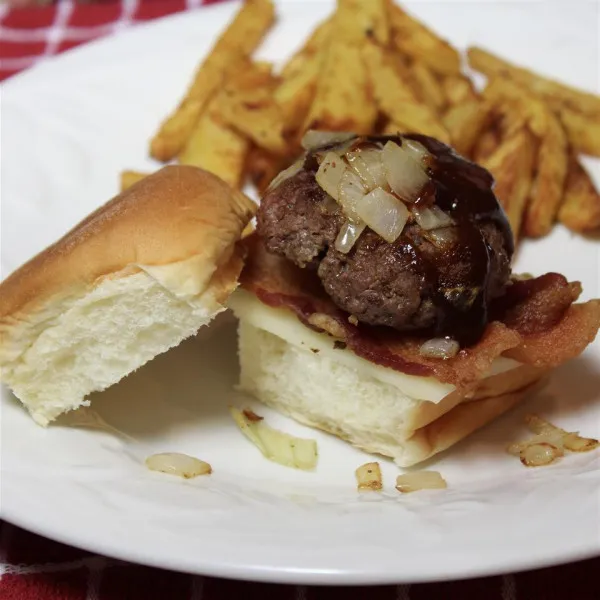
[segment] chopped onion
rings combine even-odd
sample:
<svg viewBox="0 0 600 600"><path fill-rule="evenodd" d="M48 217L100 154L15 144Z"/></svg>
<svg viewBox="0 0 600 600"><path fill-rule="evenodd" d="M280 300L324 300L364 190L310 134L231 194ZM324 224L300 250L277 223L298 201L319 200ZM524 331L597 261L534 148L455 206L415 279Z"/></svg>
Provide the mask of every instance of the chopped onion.
<svg viewBox="0 0 600 600"><path fill-rule="evenodd" d="M308 323L313 326L324 331L333 337L344 341L346 337L346 332L343 326L334 318L324 313L312 313L308 319Z"/></svg>
<svg viewBox="0 0 600 600"><path fill-rule="evenodd" d="M447 484L439 472L433 471L417 471L419 472L408 473L398 476L396 482L396 489L403 494L425 489L443 489L447 488Z"/></svg>
<svg viewBox="0 0 600 600"><path fill-rule="evenodd" d="M586 438L579 436L578 432L568 432L546 421L537 415L533 414L529 414L525 416L525 421L529 429L540 436L560 436L562 439L562 445L566 450L574 452L583 452L590 451L600 446L600 442L592 438Z"/></svg>
<svg viewBox="0 0 600 600"><path fill-rule="evenodd" d="M433 230L453 226L454 222L451 217L437 206L433 206L424 208L413 207L412 211L416 221L421 228L427 230Z"/></svg>
<svg viewBox="0 0 600 600"><path fill-rule="evenodd" d="M365 222L369 227L389 243L393 243L401 234L407 221L409 216L409 212L405 205L394 196L380 188L376 188L361 198L360 198L356 207L356 212L361 220Z"/></svg>
<svg viewBox="0 0 600 600"><path fill-rule="evenodd" d="M402 138L402 148L417 162L424 166L427 159L430 155L426 148L420 143L414 140L406 138Z"/></svg>
<svg viewBox="0 0 600 600"><path fill-rule="evenodd" d="M459 343L455 340L448 338L436 338L426 341L420 348L420 355L431 358L448 359L456 356L460 348Z"/></svg>
<svg viewBox="0 0 600 600"><path fill-rule="evenodd" d="M248 412L254 417L249 419L246 411L242 411L231 406L230 411L236 423L242 432L260 451L268 459L285 466L306 470L310 470L316 467L318 456L316 440L299 438L269 427L265 422L251 411Z"/></svg>
<svg viewBox="0 0 600 600"><path fill-rule="evenodd" d="M425 186L429 179L422 166L406 151L392 141L388 141L385 145L382 152L382 159L386 178L392 190L405 202L414 202L418 197L420 192Z"/></svg>
<svg viewBox="0 0 600 600"><path fill-rule="evenodd" d="M339 189L342 176L347 172L352 172L348 170L344 160L334 152L328 152L321 163L316 174L316 181L323 190L337 201L339 201Z"/></svg>
<svg viewBox="0 0 600 600"><path fill-rule="evenodd" d="M212 468L210 464L191 456L180 453L159 453L148 457L145 462L147 467L152 470L179 476L187 479L202 475L212 474Z"/></svg>
<svg viewBox="0 0 600 600"><path fill-rule="evenodd" d="M317 130L309 130L304 135L301 141L302 146L305 150L312 151L327 146L345 142L356 136L356 134L351 132L319 131Z"/></svg>
<svg viewBox="0 0 600 600"><path fill-rule="evenodd" d="M520 442L516 442L510 445L507 450L511 454L515 456L520 456L524 450L525 450L530 446L540 444L549 444L556 448L562 457L564 454L564 439L562 434L554 432L545 432L527 440Z"/></svg>
<svg viewBox="0 0 600 600"><path fill-rule="evenodd" d="M356 469L355 474L357 481L357 487L359 491L370 490L378 491L382 489L382 476L380 466L378 462L370 462L362 465Z"/></svg>
<svg viewBox="0 0 600 600"><path fill-rule="evenodd" d="M354 150L347 153L346 157L350 165L361 178L368 191L370 191L377 187L387 188L388 185L383 166L381 150L379 149L368 148Z"/></svg>
<svg viewBox="0 0 600 600"><path fill-rule="evenodd" d="M342 227L335 241L335 249L344 254L347 254L352 248L366 227L366 223L356 223L352 221L346 221Z"/></svg>
<svg viewBox="0 0 600 600"><path fill-rule="evenodd" d="M360 178L352 169L346 169L339 180L337 200L346 216L358 223L361 219L357 211L358 204L363 198L367 191Z"/></svg>
<svg viewBox="0 0 600 600"><path fill-rule="evenodd" d="M271 182L268 187L266 191L269 192L278 187L281 183L295 175L302 170L304 159L305 158L301 158L289 167L279 173Z"/></svg>
<svg viewBox="0 0 600 600"><path fill-rule="evenodd" d="M561 456L560 450L551 444L543 441L542 443L532 444L523 449L520 454L520 460L525 466L532 467L536 467L549 465Z"/></svg>
<svg viewBox="0 0 600 600"><path fill-rule="evenodd" d="M598 440L591 438L586 438L579 436L578 432L572 432L563 437L564 448L569 451L574 452L587 452L600 447L600 443Z"/></svg>
<svg viewBox="0 0 600 600"><path fill-rule="evenodd" d="M429 230L424 232L425 237L431 241L437 248L442 248L450 246L457 241L457 237L455 228L447 227L445 228Z"/></svg>

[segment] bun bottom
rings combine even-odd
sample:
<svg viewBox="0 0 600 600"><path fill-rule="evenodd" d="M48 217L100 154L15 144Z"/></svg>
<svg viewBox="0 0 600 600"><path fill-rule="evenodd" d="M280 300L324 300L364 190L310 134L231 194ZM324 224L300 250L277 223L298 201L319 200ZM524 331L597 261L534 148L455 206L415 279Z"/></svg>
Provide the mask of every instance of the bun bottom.
<svg viewBox="0 0 600 600"><path fill-rule="evenodd" d="M513 369L484 378L474 391L465 396L453 390L436 403L409 397L392 383L371 376L364 369L360 371L331 357L291 343L242 319L239 326L240 388L265 404L307 425L333 434L366 451L392 458L401 467L413 466L448 448L513 407L535 389L548 370L520 364Z"/></svg>

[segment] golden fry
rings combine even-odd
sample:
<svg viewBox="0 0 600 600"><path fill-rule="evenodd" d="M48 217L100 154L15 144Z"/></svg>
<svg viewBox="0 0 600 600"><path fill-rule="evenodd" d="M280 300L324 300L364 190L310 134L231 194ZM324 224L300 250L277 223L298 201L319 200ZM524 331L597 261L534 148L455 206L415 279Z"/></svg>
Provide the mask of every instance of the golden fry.
<svg viewBox="0 0 600 600"><path fill-rule="evenodd" d="M279 172L288 166L289 160L269 153L261 148L255 146L251 148L247 158L246 171L251 181L262 196L265 192L271 182Z"/></svg>
<svg viewBox="0 0 600 600"><path fill-rule="evenodd" d="M276 82L271 72L271 65L263 63L256 63L238 72L228 81L220 95L219 116L225 123L248 138L261 147L275 154L285 154L287 150L287 143L283 136L284 123L282 110L276 102L274 96Z"/></svg>
<svg viewBox="0 0 600 600"><path fill-rule="evenodd" d="M453 106L445 113L442 120L444 125L449 132L452 145L456 151L466 157L470 157L476 143L484 129L491 119L491 112L492 108L490 104L476 100L471 101Z"/></svg>
<svg viewBox="0 0 600 600"><path fill-rule="evenodd" d="M367 69L362 61L359 47L334 39L329 45L318 79L316 93L303 127L304 131L311 129L327 129L337 131L353 131L359 133L370 133L377 117L377 110L369 94Z"/></svg>
<svg viewBox="0 0 600 600"><path fill-rule="evenodd" d="M393 57L387 52L374 44L368 44L361 50L369 75L375 101L380 110L390 119L391 123L390 127L396 131L421 133L435 137L445 142L450 142L449 135L430 108L418 101L408 85L401 77L395 66Z"/></svg>
<svg viewBox="0 0 600 600"><path fill-rule="evenodd" d="M600 227L600 195L593 183L591 178L574 153L570 154L565 187L564 200L558 214L558 220L571 230L578 232L590 231Z"/></svg>
<svg viewBox="0 0 600 600"><path fill-rule="evenodd" d="M568 86L538 75L529 70L514 65L480 48L472 47L467 50L468 61L471 67L489 77L506 77L527 88L532 92L542 97L554 108L566 107L578 112L600 119L600 97L590 93L583 92Z"/></svg>
<svg viewBox="0 0 600 600"><path fill-rule="evenodd" d="M484 130L480 135L471 151L470 157L477 163L485 163L489 158L497 149L501 141L500 131L496 124L493 125Z"/></svg>
<svg viewBox="0 0 600 600"><path fill-rule="evenodd" d="M144 173L130 170L126 170L120 173L120 192L124 191L142 179L149 175L148 173Z"/></svg>
<svg viewBox="0 0 600 600"><path fill-rule="evenodd" d="M494 190L507 215L515 240L519 237L524 210L532 183L536 144L533 134L526 128L522 128L503 140L494 152L483 164L493 175L496 182Z"/></svg>
<svg viewBox="0 0 600 600"><path fill-rule="evenodd" d="M466 75L457 74L455 75L448 75L441 78L440 85L446 103L450 106L458 105L464 102L469 102L477 100L478 96L471 81Z"/></svg>
<svg viewBox="0 0 600 600"><path fill-rule="evenodd" d="M568 158L567 151L567 140L565 131L557 118L548 107L546 113L546 132L540 143L537 161L536 173L525 212L523 223L523 233L530 237L540 237L549 233L553 225L563 197Z"/></svg>
<svg viewBox="0 0 600 600"><path fill-rule="evenodd" d="M570 143L577 151L594 156L600 157L600 115L593 118L576 112L566 107L559 110L561 120L566 130Z"/></svg>
<svg viewBox="0 0 600 600"><path fill-rule="evenodd" d="M423 24L407 14L401 8L390 1L388 4L389 8L389 17L392 30L393 43L400 52L426 64L433 71L442 75L452 74L460 76L461 70L460 54L448 43Z"/></svg>
<svg viewBox="0 0 600 600"><path fill-rule="evenodd" d="M415 62L411 65L410 69L416 92L418 97L430 107L436 114L440 114L443 110L446 104L446 100L444 92L439 81L430 69L424 64L420 62Z"/></svg>
<svg viewBox="0 0 600 600"><path fill-rule="evenodd" d="M222 97L222 92L212 100L207 110L202 115L179 158L182 164L188 164L200 167L218 176L234 188L240 186L246 157L250 144L248 140L224 124L219 115L219 108Z"/></svg>
<svg viewBox="0 0 600 600"><path fill-rule="evenodd" d="M314 56L316 53L323 52L330 40L334 22L333 18L329 18L328 20L324 21L317 26L303 46L286 62L281 71L280 76L284 80L294 75L300 67L297 63L304 63L308 57Z"/></svg>
<svg viewBox="0 0 600 600"><path fill-rule="evenodd" d="M390 30L388 18L387 0L338 0L335 16L336 22L336 37L347 43L360 43L367 40L373 40L379 44L386 46L389 42L390 36Z"/></svg>
<svg viewBox="0 0 600 600"><path fill-rule="evenodd" d="M246 0L234 19L223 33L197 71L191 84L176 110L162 123L160 128L151 141L150 154L159 161L167 161L176 156L183 148L200 116L211 98L222 84L230 72L237 67L238 63L253 52L273 23L275 16L272 0Z"/></svg>

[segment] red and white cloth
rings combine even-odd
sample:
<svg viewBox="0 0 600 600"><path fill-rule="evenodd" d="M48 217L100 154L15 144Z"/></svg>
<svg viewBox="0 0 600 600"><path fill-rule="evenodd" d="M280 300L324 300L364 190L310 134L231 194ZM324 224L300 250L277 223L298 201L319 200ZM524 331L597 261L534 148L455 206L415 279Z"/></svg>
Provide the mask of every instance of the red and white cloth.
<svg viewBox="0 0 600 600"><path fill-rule="evenodd" d="M42 538L6 523L0 522L0 600L230 600L235 598L269 600L448 600L600 600L600 558L558 567L512 575L444 583L366 588L301 587L238 582L182 574L139 566L95 555ZM63 0L51 6L12 10L0 4L0 79L5 78L39 61L80 44L148 20L223 0L136 0L106 1L93 4L77 4L70 0Z"/></svg>

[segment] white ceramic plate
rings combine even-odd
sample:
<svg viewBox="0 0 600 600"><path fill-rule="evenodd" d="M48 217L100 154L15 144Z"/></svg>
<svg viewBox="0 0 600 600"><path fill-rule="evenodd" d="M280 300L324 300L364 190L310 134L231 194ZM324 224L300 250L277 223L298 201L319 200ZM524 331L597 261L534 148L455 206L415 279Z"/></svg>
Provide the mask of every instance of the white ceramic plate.
<svg viewBox="0 0 600 600"><path fill-rule="evenodd" d="M227 414L227 404L238 400L232 388L237 376L234 321L227 315L197 337L156 360L109 391L93 398L93 405L105 419L130 437L125 439L107 433L53 426L45 430L35 425L6 390L2 391L2 517L43 535L115 557L178 570L267 581L314 583L379 583L424 581L473 576L529 568L588 557L600 550L600 469L598 453L569 457L547 469L527 470L503 451L506 443L525 433L520 424L525 410L536 410L569 429L600 436L600 347L597 342L584 356L556 372L549 387L537 397L431 463L450 483L447 492L428 492L402 497L392 488L397 468L383 460L386 493L357 494L353 469L370 458L338 440L306 428L261 408L262 413L285 430L319 439L320 462L316 473L301 473L268 462L243 438ZM161 118L177 101L197 61L233 13L236 5L223 5L165 19L70 52L14 78L2 85L2 270L4 276L116 192L118 172L124 168L152 168L146 157L147 141ZM591 89L597 82L598 4L587 3L504 3L410 3L409 8L462 47L475 41L565 81ZM599 245L558 228L548 239L524 245L517 268L536 273L554 270L584 282L586 298L599 295ZM275 61L287 57L314 24L331 10L332 2L298 0L280 5L280 22L259 54ZM145 470L142 459L156 451L179 451L202 457L214 466L214 475L187 482Z"/></svg>

